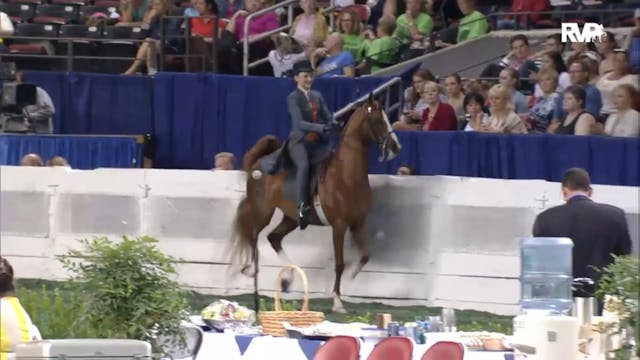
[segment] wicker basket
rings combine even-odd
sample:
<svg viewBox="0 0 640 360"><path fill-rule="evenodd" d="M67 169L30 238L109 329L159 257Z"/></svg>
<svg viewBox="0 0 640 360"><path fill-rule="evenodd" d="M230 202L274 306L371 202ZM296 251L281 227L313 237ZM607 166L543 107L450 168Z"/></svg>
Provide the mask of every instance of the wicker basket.
<svg viewBox="0 0 640 360"><path fill-rule="evenodd" d="M259 311L258 317L262 326L262 331L264 335L281 336L288 336L282 322L287 322L295 327L308 327L323 322L325 318L324 312L309 311L308 281L304 271L299 267L295 265L289 265L280 270L276 279L276 291L274 295L274 311ZM300 311L281 311L280 291L281 277L284 272L291 269L295 270L300 276L303 282L304 294L302 308Z"/></svg>

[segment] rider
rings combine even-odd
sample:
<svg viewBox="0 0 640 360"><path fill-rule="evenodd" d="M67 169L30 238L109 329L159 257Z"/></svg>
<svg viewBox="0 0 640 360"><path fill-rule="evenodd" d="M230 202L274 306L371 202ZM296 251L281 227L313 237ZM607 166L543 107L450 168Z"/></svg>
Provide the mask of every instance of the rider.
<svg viewBox="0 0 640 360"><path fill-rule="evenodd" d="M329 145L328 135L336 125L332 114L328 109L322 96L319 92L311 90L313 78L313 70L311 64L307 61L295 63L293 68L294 78L297 88L287 96L288 109L292 123L291 132L289 138L289 150L290 156L296 167L297 195L299 204L298 209L298 218L300 229L304 229L309 225L307 217L310 208L308 204L309 200L308 188L309 166L309 159L323 151L328 151Z"/></svg>

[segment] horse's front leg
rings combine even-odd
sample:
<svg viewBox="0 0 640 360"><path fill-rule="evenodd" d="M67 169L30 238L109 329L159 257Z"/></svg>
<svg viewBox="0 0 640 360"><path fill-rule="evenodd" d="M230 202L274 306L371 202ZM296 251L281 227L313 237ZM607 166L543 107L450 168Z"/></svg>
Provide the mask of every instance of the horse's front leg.
<svg viewBox="0 0 640 360"><path fill-rule="evenodd" d="M341 294L340 291L341 277L345 267L344 260L344 240L347 226L341 223L333 224L333 240L335 263L335 279L333 291L333 304L332 311L338 313L347 313L340 298Z"/></svg>

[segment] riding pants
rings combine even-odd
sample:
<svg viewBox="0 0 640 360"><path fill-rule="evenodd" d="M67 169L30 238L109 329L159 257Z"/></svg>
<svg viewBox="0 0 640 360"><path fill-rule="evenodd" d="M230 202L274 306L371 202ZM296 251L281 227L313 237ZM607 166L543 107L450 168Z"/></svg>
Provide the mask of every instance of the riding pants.
<svg viewBox="0 0 640 360"><path fill-rule="evenodd" d="M304 140L291 146L289 150L291 159L296 167L296 178L298 203L303 202L307 205L309 200L308 190L309 186L308 182L309 174L309 165L308 150L304 141Z"/></svg>

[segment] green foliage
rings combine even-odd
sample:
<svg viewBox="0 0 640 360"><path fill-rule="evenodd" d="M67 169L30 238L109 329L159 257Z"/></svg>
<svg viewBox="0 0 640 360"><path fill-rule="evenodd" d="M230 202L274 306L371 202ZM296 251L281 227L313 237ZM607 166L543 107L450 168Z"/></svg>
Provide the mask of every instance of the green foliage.
<svg viewBox="0 0 640 360"><path fill-rule="evenodd" d="M301 305L296 300L292 300L288 301L286 300L280 299L281 305L281 311L297 311L301 309ZM264 298L259 298L259 307L260 311L274 311L274 304L271 298L269 302ZM249 308L253 308L250 305Z"/></svg>
<svg viewBox="0 0 640 360"><path fill-rule="evenodd" d="M69 338L90 338L95 336L94 331L85 323L78 321L78 315L80 312L82 301L82 295L76 292L60 290L60 288L50 289L43 285L38 288L31 289L19 285L16 290L17 295L20 301L32 320L38 327L43 338L52 338L56 339Z"/></svg>
<svg viewBox="0 0 640 360"><path fill-rule="evenodd" d="M596 295L603 300L605 295L615 295L621 300L620 304L621 308L617 309L619 313L629 315L621 317L621 328L633 331L636 339L636 344L640 344L640 311L639 307L640 301L640 259L635 255L628 255L624 256L614 256L614 261L601 270L602 276L598 284L598 288ZM640 357L640 345L637 345L636 352Z"/></svg>
<svg viewBox="0 0 640 360"><path fill-rule="evenodd" d="M71 273L70 291L83 295L75 323L86 323L97 337L140 339L149 341L153 334L180 336L179 327L181 321L187 317L187 295L172 278L176 276L175 260L165 255L157 249L155 239L148 237L129 238L125 236L120 242L114 242L105 237L94 238L93 240L81 240L82 250L70 250L66 255L58 257L65 269Z"/></svg>
<svg viewBox="0 0 640 360"><path fill-rule="evenodd" d="M346 316L347 322L352 323L358 323L373 324L373 321L372 316L370 312L366 312L362 314L358 314L348 315Z"/></svg>

